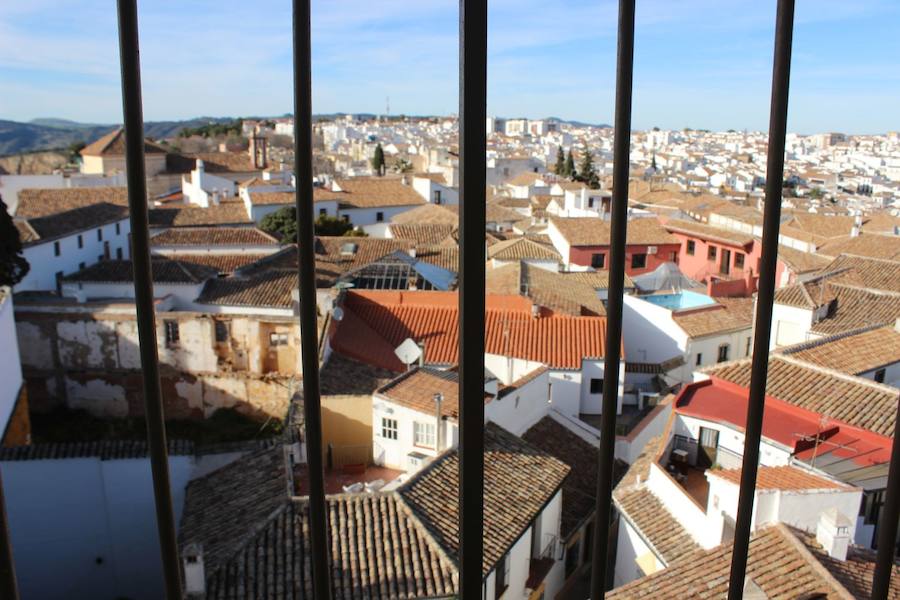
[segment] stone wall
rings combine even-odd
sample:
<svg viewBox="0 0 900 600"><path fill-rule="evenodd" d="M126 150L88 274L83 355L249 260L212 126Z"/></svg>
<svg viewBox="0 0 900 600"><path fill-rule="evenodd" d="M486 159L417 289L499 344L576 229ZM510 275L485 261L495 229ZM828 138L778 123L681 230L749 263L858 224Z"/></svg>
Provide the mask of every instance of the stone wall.
<svg viewBox="0 0 900 600"><path fill-rule="evenodd" d="M289 400L288 384L291 378L299 376L299 327L292 320L279 317L232 316L180 312L157 314L157 335L163 396L167 418L205 418L220 408L232 408L243 414L260 419L285 417ZM43 412L60 406L85 410L99 417L141 416L144 410L137 325L133 315L29 312L16 312L16 323L22 364L32 410ZM166 321L178 322L178 343L166 343ZM216 341L216 320L227 321L228 340ZM287 334L287 344L271 346L272 333Z"/></svg>

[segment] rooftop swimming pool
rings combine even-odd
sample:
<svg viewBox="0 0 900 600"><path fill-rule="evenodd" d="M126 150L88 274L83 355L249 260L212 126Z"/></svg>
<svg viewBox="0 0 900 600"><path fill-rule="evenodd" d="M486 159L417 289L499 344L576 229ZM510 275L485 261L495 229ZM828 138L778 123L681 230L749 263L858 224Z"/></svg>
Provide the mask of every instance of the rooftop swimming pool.
<svg viewBox="0 0 900 600"><path fill-rule="evenodd" d="M676 293L648 295L641 298L647 301L670 310L680 310L700 307L716 303L714 299L707 295L700 293L687 290L684 290Z"/></svg>

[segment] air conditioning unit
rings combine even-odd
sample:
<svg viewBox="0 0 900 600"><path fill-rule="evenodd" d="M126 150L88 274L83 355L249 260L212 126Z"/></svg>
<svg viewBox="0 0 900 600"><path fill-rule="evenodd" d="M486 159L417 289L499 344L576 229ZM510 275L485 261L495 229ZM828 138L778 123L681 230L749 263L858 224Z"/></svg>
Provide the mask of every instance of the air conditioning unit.
<svg viewBox="0 0 900 600"><path fill-rule="evenodd" d="M427 465L431 461L429 457L419 452L410 452L407 456L407 471L411 473L415 472Z"/></svg>
<svg viewBox="0 0 900 600"><path fill-rule="evenodd" d="M649 246L647 250L647 253L650 254L656 254L658 251L658 247L656 246Z"/></svg>

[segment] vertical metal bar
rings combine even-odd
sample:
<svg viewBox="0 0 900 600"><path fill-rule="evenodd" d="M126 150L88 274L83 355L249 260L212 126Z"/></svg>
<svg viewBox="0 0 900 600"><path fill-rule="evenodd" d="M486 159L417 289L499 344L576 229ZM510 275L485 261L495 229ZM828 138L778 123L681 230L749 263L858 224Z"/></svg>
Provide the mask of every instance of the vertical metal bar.
<svg viewBox="0 0 900 600"><path fill-rule="evenodd" d="M597 500L591 579L591 599L598 600L604 598L607 585L608 543L610 524L616 415L619 380L626 246L632 98L635 9L635 0L620 0L619 8L614 143L613 184L611 211L610 269L604 366Z"/></svg>
<svg viewBox="0 0 900 600"><path fill-rule="evenodd" d="M324 600L331 599L329 571L328 535L322 451L322 433L315 267L313 181L310 0L293 0L294 103L296 200L298 228L298 243L302 377L309 487L309 516L313 597Z"/></svg>
<svg viewBox="0 0 900 600"><path fill-rule="evenodd" d="M19 599L17 582L13 558L10 532L8 524L2 480L2 474L0 474L0 598L15 600Z"/></svg>
<svg viewBox="0 0 900 600"><path fill-rule="evenodd" d="M767 155L767 165L761 263L754 330L754 344L739 498L732 554L728 599L735 600L742 598L751 529L751 523L759 456L759 448L762 430L772 316L782 194L794 10L794 0L778 0L775 34L774 54Z"/></svg>
<svg viewBox="0 0 900 600"><path fill-rule="evenodd" d="M459 77L460 201L459 339L460 442L459 447L459 512L460 516L459 553L460 576L459 595L464 600L473 600L482 597L484 457L483 427L484 423L483 388L484 384L485 281L486 173L487 13L487 2L483 0L460 0L460 34Z"/></svg>
<svg viewBox="0 0 900 600"><path fill-rule="evenodd" d="M897 434L900 430L900 398L898 398L898 405L886 493L885 502L878 523L878 542L876 562L871 596L872 600L887 600L889 591L897 539L898 523L900 516L900 443L897 439Z"/></svg>
<svg viewBox="0 0 900 600"><path fill-rule="evenodd" d="M136 0L118 0L118 17L123 109L126 153L126 171L132 242L131 246L139 343L145 407L156 510L156 516L167 598L174 600L182 595L174 513L172 507L164 416L160 385L152 275L149 245L148 210L146 187L138 28Z"/></svg>

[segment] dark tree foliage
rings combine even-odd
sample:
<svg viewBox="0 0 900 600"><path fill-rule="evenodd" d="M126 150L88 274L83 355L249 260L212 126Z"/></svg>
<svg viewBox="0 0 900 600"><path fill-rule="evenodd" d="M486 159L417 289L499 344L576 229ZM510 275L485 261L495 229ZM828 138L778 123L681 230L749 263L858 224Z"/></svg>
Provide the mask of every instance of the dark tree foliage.
<svg viewBox="0 0 900 600"><path fill-rule="evenodd" d="M287 244L297 240L297 226L296 209L292 206L286 206L265 216L260 222L260 229L280 239Z"/></svg>
<svg viewBox="0 0 900 600"><path fill-rule="evenodd" d="M583 155L579 166L579 170L575 178L576 181L581 181L587 185L592 189L598 189L600 186L599 178L594 168L590 151L586 149Z"/></svg>
<svg viewBox="0 0 900 600"><path fill-rule="evenodd" d="M565 157L564 152L561 145L558 149L556 158L555 173L558 175L563 176L565 173Z"/></svg>
<svg viewBox="0 0 900 600"><path fill-rule="evenodd" d="M232 135L240 136L242 133L243 122L241 118L227 123L211 123L198 127L192 128L188 127L184 128L178 133L178 137L185 138L193 136L201 136L205 138Z"/></svg>
<svg viewBox="0 0 900 600"><path fill-rule="evenodd" d="M371 163L373 171L379 176L384 174L385 168L385 159L384 152L380 143L376 145Z"/></svg>
<svg viewBox="0 0 900 600"><path fill-rule="evenodd" d="M286 206L264 217L260 223L260 229L278 238L284 243L291 243L297 240L298 230L295 207L291 206ZM343 236L366 237L365 233L359 230L355 230L352 223L337 217L324 215L318 217L314 226L315 234L323 236Z"/></svg>
<svg viewBox="0 0 900 600"><path fill-rule="evenodd" d="M569 178L573 178L576 174L575 166L571 148L570 148L567 154L565 163L565 167L562 175Z"/></svg>
<svg viewBox="0 0 900 600"><path fill-rule="evenodd" d="M22 255L22 245L18 230L8 212L6 205L0 197L0 286L14 286L26 276L30 269L30 265Z"/></svg>

